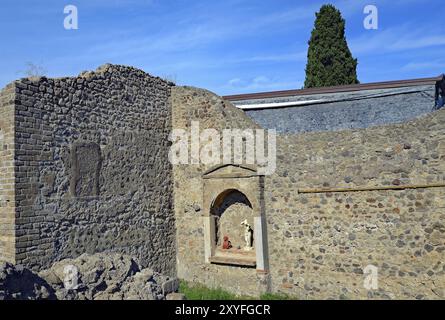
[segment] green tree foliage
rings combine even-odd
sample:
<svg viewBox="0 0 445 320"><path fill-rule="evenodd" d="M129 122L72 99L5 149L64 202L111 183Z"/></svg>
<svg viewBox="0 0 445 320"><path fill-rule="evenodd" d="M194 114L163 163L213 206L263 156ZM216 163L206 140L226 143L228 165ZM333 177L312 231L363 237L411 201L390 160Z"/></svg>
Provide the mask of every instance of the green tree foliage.
<svg viewBox="0 0 445 320"><path fill-rule="evenodd" d="M305 88L353 84L359 83L356 71L357 63L357 59L353 58L348 46L345 35L345 20L341 17L341 12L332 5L323 5L318 13L316 13L316 18L313 30L309 41L308 58L306 70Z"/></svg>

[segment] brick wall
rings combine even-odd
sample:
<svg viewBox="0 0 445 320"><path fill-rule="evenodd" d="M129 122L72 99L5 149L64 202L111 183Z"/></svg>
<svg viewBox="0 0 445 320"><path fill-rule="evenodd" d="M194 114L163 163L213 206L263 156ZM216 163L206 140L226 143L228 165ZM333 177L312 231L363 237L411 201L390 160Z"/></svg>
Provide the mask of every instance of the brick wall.
<svg viewBox="0 0 445 320"><path fill-rule="evenodd" d="M49 79L45 78L25 79L17 82L17 95L15 111L17 217L16 222L17 262L36 269L47 267L57 260L79 256L83 253L117 251L137 257L143 266L149 266L160 272L175 274L175 233L172 206L173 199L171 169L168 159L168 136L171 127L170 84L134 68L110 65L104 65L94 72L87 72L73 78Z"/></svg>
<svg viewBox="0 0 445 320"><path fill-rule="evenodd" d="M0 92L0 261L4 261L15 262L15 194L14 187L15 183L14 178L14 112L15 84L10 84Z"/></svg>

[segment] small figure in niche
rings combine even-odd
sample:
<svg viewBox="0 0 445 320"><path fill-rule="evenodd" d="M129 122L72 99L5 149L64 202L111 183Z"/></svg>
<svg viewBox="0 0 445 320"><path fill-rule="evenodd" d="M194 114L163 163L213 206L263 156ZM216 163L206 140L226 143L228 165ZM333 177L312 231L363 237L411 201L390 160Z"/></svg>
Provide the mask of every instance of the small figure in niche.
<svg viewBox="0 0 445 320"><path fill-rule="evenodd" d="M247 219L245 219L245 220L241 222L241 226L244 226L245 230L244 233L244 237L246 245L244 248L244 250L249 251L253 249L252 245L253 235L253 230L251 226L248 223Z"/></svg>
<svg viewBox="0 0 445 320"><path fill-rule="evenodd" d="M223 241L224 239L223 245L223 249L228 249L232 248L231 241L230 242L228 236L224 236Z"/></svg>

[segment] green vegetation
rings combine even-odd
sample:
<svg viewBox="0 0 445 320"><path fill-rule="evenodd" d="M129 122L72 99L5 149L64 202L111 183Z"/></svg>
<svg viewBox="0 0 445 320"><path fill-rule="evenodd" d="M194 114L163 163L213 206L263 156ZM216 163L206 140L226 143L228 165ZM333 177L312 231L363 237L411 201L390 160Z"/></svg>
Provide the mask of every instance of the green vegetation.
<svg viewBox="0 0 445 320"><path fill-rule="evenodd" d="M181 281L180 284L179 292L184 294L188 300L238 300L253 299L249 297L243 297L237 296L226 291L220 288L216 289L211 289L199 284L190 284L184 281Z"/></svg>
<svg viewBox="0 0 445 320"><path fill-rule="evenodd" d="M285 294L275 293L265 293L260 296L261 301L262 300L296 300L296 298L291 297Z"/></svg>
<svg viewBox="0 0 445 320"><path fill-rule="evenodd" d="M199 284L191 284L181 280L180 285L179 292L184 294L188 300L253 300L257 298L248 296L239 296L228 292L220 288L215 289L211 289ZM292 300L293 298L283 294L279 294L265 293L260 296L260 300Z"/></svg>
<svg viewBox="0 0 445 320"><path fill-rule="evenodd" d="M345 20L341 17L341 12L332 5L323 5L318 13L316 13L316 19L309 43L305 85L305 88L353 84L359 83L356 70L357 66L357 59L353 58L345 37Z"/></svg>

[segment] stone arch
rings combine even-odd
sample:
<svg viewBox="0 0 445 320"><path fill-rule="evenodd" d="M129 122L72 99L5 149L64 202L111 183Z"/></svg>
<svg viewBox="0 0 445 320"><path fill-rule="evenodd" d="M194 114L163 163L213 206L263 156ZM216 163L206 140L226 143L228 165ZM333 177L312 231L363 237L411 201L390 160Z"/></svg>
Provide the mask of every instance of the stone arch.
<svg viewBox="0 0 445 320"><path fill-rule="evenodd" d="M211 204L210 211L212 212L215 208L220 207L225 199L229 196L234 194L238 194L244 199L239 199L239 200L244 202L252 209L252 205L247 195L243 192L242 191L235 188L230 188L223 191L214 198ZM232 199L235 200L237 199Z"/></svg>

